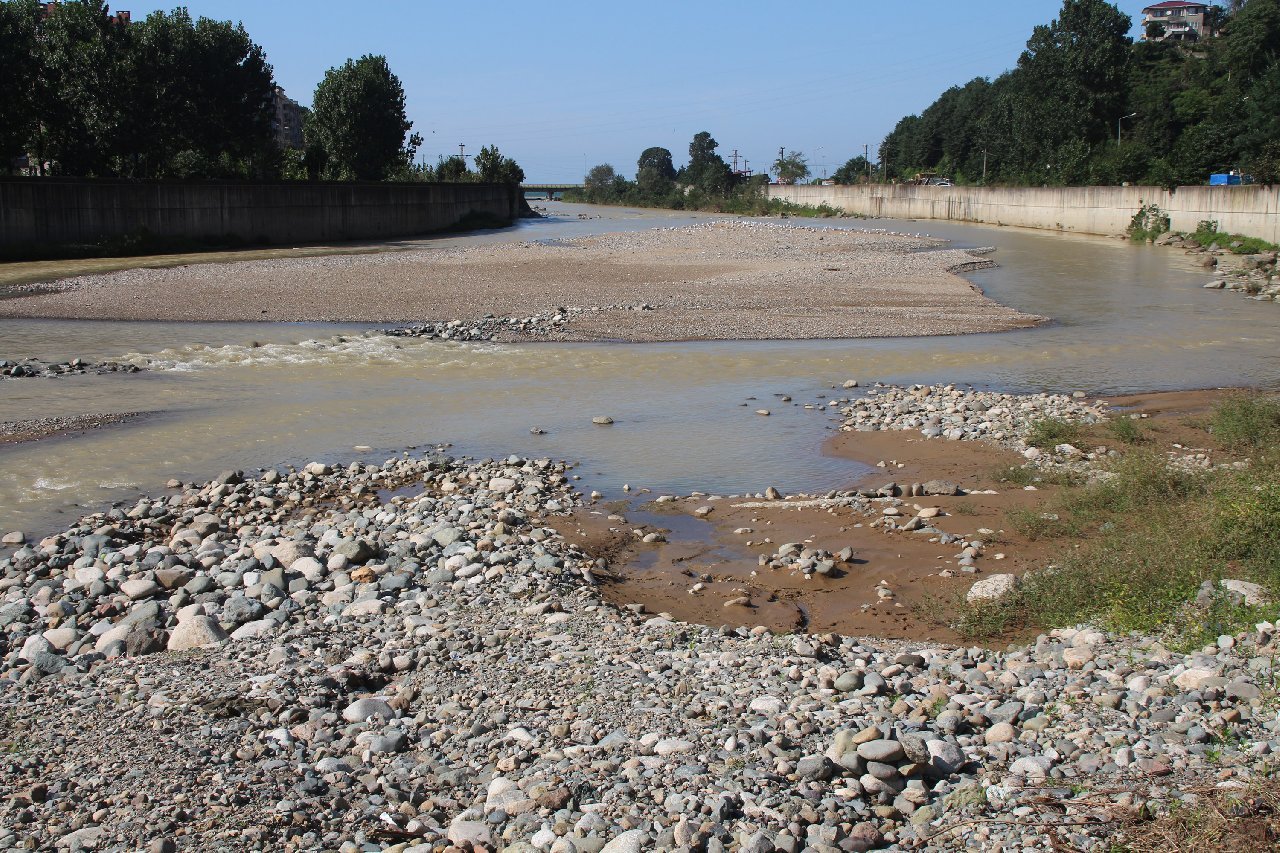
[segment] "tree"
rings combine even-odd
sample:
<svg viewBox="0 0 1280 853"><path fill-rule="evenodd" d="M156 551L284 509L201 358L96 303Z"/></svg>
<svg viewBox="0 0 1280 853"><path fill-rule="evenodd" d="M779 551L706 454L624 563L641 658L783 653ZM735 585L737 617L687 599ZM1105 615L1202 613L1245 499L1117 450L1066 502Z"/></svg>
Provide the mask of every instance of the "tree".
<svg viewBox="0 0 1280 853"><path fill-rule="evenodd" d="M0 172L8 172L14 159L27 153L27 147L36 128L36 105L32 96L39 76L36 31L40 8L37 0L13 0L0 3L0 80L6 81L0 87Z"/></svg>
<svg viewBox="0 0 1280 853"><path fill-rule="evenodd" d="M772 170L781 184L793 184L808 176L810 172L805 158L802 152L792 150L781 155L773 162Z"/></svg>
<svg viewBox="0 0 1280 853"><path fill-rule="evenodd" d="M641 154L637 163L636 182L640 190L651 197L666 195L672 190L677 173L673 164L672 155L668 149L656 146L645 149Z"/></svg>
<svg viewBox="0 0 1280 853"><path fill-rule="evenodd" d="M718 144L707 131L703 131L695 135L689 146L690 160L683 172L683 181L697 190L708 195L724 196L732 187L735 180L728 164L715 152Z"/></svg>
<svg viewBox="0 0 1280 853"><path fill-rule="evenodd" d="M525 175L523 171L511 158L503 157L496 146L483 147L475 159L479 180L485 182L497 183L518 184L524 180Z"/></svg>
<svg viewBox="0 0 1280 853"><path fill-rule="evenodd" d="M111 162L120 149L125 79L123 60L130 40L127 25L112 17L106 4L95 0L70 0L51 6L39 29L40 66L35 91L37 125L32 148L42 171L47 162L55 173L95 177L113 174Z"/></svg>
<svg viewBox="0 0 1280 853"><path fill-rule="evenodd" d="M1111 126L1123 112L1132 42L1128 35L1132 19L1104 0L1064 0L1059 16L1048 25L1036 26L1019 60L1014 92L1016 99L1014 136L1023 142L1014 153L1024 170L1033 172L1050 163L1059 147L1075 139L1091 145L1109 138Z"/></svg>
<svg viewBox="0 0 1280 853"><path fill-rule="evenodd" d="M457 154L447 158L439 156L434 172L434 180L441 182L465 182L471 180L472 174L469 170L465 159Z"/></svg>
<svg viewBox="0 0 1280 853"><path fill-rule="evenodd" d="M392 73L384 56L366 55L357 60L349 60L342 66L329 69L315 91L312 118L309 128L326 153L325 176L332 179L347 180L384 180L406 170L422 140L415 134L406 138L413 124L406 118L404 90L398 77Z"/></svg>
<svg viewBox="0 0 1280 853"><path fill-rule="evenodd" d="M859 155L850 159L833 173L833 179L837 184L848 185L859 183L867 180L871 170L869 162L865 156Z"/></svg>
<svg viewBox="0 0 1280 853"><path fill-rule="evenodd" d="M1280 0L1252 0L1231 18L1225 38L1225 60L1234 73L1241 74L1247 79L1253 79L1259 76L1280 57Z"/></svg>
<svg viewBox="0 0 1280 853"><path fill-rule="evenodd" d="M1148 40L1157 41L1164 38L1166 34L1166 28L1160 21L1148 21L1145 27L1145 35Z"/></svg>
<svg viewBox="0 0 1280 853"><path fill-rule="evenodd" d="M242 25L202 18L194 22L184 7L171 13L157 12L131 26L131 45L126 61L130 86L125 121L121 174L136 177L205 177L248 176L273 171L279 160L272 127L273 72L261 47L252 41Z"/></svg>
<svg viewBox="0 0 1280 853"><path fill-rule="evenodd" d="M590 195L606 194L613 188L617 174L613 167L609 164L601 164L591 168L584 178L584 189Z"/></svg>

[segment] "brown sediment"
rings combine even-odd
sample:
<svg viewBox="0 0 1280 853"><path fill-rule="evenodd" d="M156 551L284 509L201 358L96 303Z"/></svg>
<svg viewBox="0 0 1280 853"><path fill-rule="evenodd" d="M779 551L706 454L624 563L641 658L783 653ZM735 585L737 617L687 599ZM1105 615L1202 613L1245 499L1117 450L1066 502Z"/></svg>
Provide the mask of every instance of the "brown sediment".
<svg viewBox="0 0 1280 853"><path fill-rule="evenodd" d="M937 507L944 513L929 523L944 532L987 543L976 575L960 571L957 561L960 544L943 545L916 534L870 528L873 518L850 508L789 508L786 501L763 507L736 507L753 499L697 496L620 512L628 523L607 520L620 509L588 508L555 524L568 540L609 564L602 574L605 598L619 606L641 602L650 613L666 612L681 620L715 625L764 626L777 631L835 632L850 635L950 642L960 639L946 625L945 603L962 596L973 582L991 573L1021 574L1051 562L1062 543L1027 540L1009 522L1010 512L1047 509L1060 488L1040 483L1033 490L1001 480L1001 473L1026 461L1017 453L985 442L926 439L914 431L842 432L826 442L826 454L883 466L850 488L878 488L894 481L902 486L939 478L955 483L968 493L960 496L905 498L905 509ZM1218 452L1211 438L1197 422L1231 391L1212 390L1134 395L1109 398L1118 415L1140 414L1152 450ZM788 541L836 553L851 546L855 558L828 577L759 566L759 555L771 556ZM642 525L645 531L665 526L673 531L667 543L642 544L632 530ZM1100 425L1087 431L1088 447L1120 447ZM895 592L893 600L879 601L875 588L883 583ZM705 519L693 517L695 509L706 506L715 508ZM749 596L751 606L726 605L727 601ZM696 595L689 590L699 582L705 585Z"/></svg>
<svg viewBox="0 0 1280 853"><path fill-rule="evenodd" d="M832 338L987 332L1030 326L1043 319L997 304L954 272L992 262L930 239L898 234L725 221L684 228L601 235L569 241L515 243L357 255L278 259L116 272L15 289L12 298L0 301L0 316L136 320L247 321L351 321L394 323L551 315L570 308L570 322L555 332L555 339L639 341Z"/></svg>

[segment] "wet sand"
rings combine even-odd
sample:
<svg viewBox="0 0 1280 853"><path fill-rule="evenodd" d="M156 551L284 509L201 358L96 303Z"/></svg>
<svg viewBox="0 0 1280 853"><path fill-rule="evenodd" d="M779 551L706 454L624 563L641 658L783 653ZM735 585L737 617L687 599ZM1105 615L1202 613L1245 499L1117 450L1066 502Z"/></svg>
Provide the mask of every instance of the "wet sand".
<svg viewBox="0 0 1280 853"><path fill-rule="evenodd" d="M959 639L945 624L947 604L963 596L974 581L995 572L1019 575L1050 562L1061 544L1032 541L1012 530L1010 512L1047 508L1061 488L1040 483L1033 491L1000 479L1002 472L1026 461L1018 454L984 442L926 439L913 431L841 432L824 445L827 454L885 466L850 486L870 488L935 479L952 481L968 493L961 496L906 498L907 506L938 507L943 513L930 523L946 532L988 542L978 575L958 571L958 545L944 545L904 533L887 533L869 526L870 518L846 508L735 507L752 499L693 497L659 505L638 498L629 512L624 505L586 509L557 526L569 541L609 561L605 597L619 606L640 602L650 612L668 612L678 619L714 625L766 626L776 631L836 632L847 635L953 642ZM1147 414L1142 423L1152 449L1220 453L1199 422L1230 391L1210 390L1135 395L1109 399L1118 414ZM851 546L855 558L827 577L759 566L759 555L771 555L787 541L835 552ZM667 543L641 544L631 531L636 527L670 530ZM1103 429L1089 430L1090 446L1120 446ZM896 593L892 600L880 601L875 588L884 584ZM726 606L726 602L749 595L752 606ZM693 516L704 505L715 507L706 519ZM627 523L609 520L609 514L622 515ZM697 582L705 585L697 594L689 593Z"/></svg>
<svg viewBox="0 0 1280 853"><path fill-rule="evenodd" d="M349 321L404 324L435 320L475 321L488 316L525 317L566 312L573 316L554 339L642 341L875 337L990 332L1035 325L1043 319L996 304L955 273L993 265L990 258L947 248L940 241L893 233L829 229L735 220L679 228L608 234L566 241L529 242L358 255L272 259L160 269L134 269L15 288L0 303L0 317L204 321Z"/></svg>

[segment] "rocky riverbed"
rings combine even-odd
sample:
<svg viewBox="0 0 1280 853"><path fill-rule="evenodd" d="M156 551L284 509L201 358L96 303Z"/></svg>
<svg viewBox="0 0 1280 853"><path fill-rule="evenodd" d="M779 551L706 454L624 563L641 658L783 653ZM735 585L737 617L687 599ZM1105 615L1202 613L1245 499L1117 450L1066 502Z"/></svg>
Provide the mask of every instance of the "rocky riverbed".
<svg viewBox="0 0 1280 853"><path fill-rule="evenodd" d="M1193 782L1230 789L1256 778L1280 744L1274 710L1277 627L1270 623L1188 654L1168 649L1152 638L1064 628L1011 651L702 626L603 602L599 579L604 566L561 538L547 521L583 503L570 467L547 459L465 460L430 454L334 469L320 463L289 471L236 472L94 515L38 543L10 533L0 569L0 786L13 795L0 803L0 848L83 850L647 850L1088 849L1104 850L1143 814L1194 800ZM945 405L917 412L922 389L877 389L887 417L968 433L1018 431L1022 398L960 408L944 387L922 396ZM1089 405L1055 396L1035 405L1086 418Z"/></svg>
<svg viewBox="0 0 1280 853"><path fill-rule="evenodd" d="M1237 241L1224 246L1216 243L1204 246L1192 235L1185 235L1167 231L1153 241L1155 245L1184 250L1189 255L1200 258L1204 269L1213 271L1215 277L1202 287L1206 289L1226 290L1243 294L1256 301L1271 302L1280 297L1280 283L1276 282L1277 264L1277 251L1255 252L1251 254L1235 254L1243 250L1241 242Z"/></svg>
<svg viewBox="0 0 1280 853"><path fill-rule="evenodd" d="M106 361L92 362L79 358L58 362L50 362L37 359L26 358L18 360L0 360L0 378L18 379L23 378L45 378L74 375L120 373L135 373L143 369L131 363L116 361Z"/></svg>

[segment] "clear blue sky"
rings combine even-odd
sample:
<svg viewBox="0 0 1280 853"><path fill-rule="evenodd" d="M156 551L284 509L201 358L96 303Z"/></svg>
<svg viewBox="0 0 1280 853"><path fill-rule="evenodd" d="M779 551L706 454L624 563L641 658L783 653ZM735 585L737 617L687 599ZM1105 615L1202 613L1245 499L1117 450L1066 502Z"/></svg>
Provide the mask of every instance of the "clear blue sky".
<svg viewBox="0 0 1280 853"><path fill-rule="evenodd" d="M641 151L652 144L670 148L678 165L686 159L689 140L697 131L710 130L727 160L735 147L756 170L772 162L781 146L805 152L816 175L831 170L870 144L872 153L900 117L922 110L949 86L1012 68L1034 25L1054 19L1062 0L955 0L735 2L649 0L629 3L576 0L489 0L477 3L400 0L360 3L320 0L190 0L192 15L240 21L265 50L286 93L306 106L326 69L366 53L383 54L406 88L408 116L425 139L422 153L430 163L466 143L468 156L491 143L520 162L530 181L579 181L588 167L605 161L629 176ZM123 1L111 5L139 16L179 4ZM1120 0L1119 7L1138 21L1144 0Z"/></svg>

